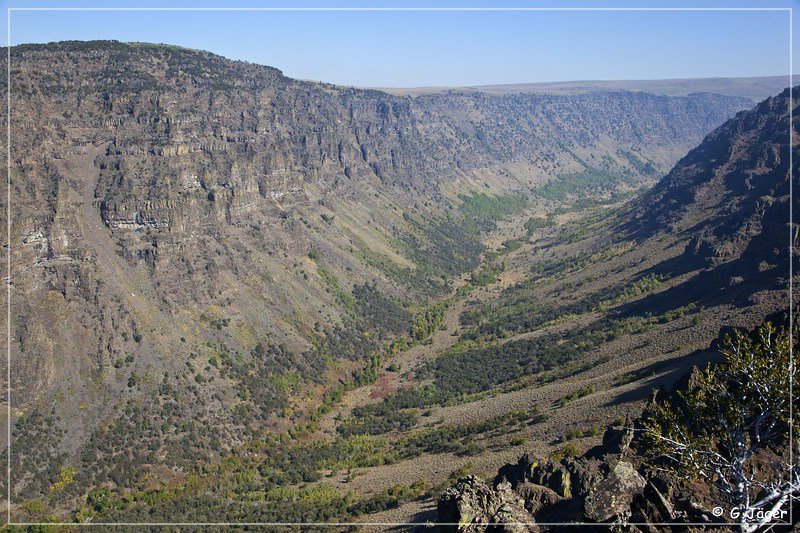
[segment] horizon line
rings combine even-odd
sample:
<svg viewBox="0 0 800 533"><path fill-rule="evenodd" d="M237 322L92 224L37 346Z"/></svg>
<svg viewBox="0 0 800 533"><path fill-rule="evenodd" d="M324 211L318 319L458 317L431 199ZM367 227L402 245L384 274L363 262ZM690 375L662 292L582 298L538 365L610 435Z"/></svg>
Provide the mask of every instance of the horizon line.
<svg viewBox="0 0 800 533"><path fill-rule="evenodd" d="M413 90L434 89L442 90L451 89L482 89L495 87L549 85L562 84L624 82L658 82L681 81L726 80L753 80L777 78L799 78L800 74L770 74L772 75L712 76L653 78L618 78L596 79L570 79L539 81L502 82L473 85L435 85L401 86L376 85L364 86L353 86L362 89L386 90L397 89ZM310 79L301 79L298 81L306 81L320 83L329 83Z"/></svg>
<svg viewBox="0 0 800 533"><path fill-rule="evenodd" d="M495 82L494 83L443 85L415 85L403 86L344 84L307 78L287 76L280 67L241 59L234 59L212 50L162 42L144 41L123 41L115 39L66 39L46 42L26 42L0 47L9 49L27 46L44 46L71 43L110 43L114 42L129 45L143 45L173 47L191 51L212 54L229 61L245 63L278 70L286 77L300 81L367 90L389 91L394 90L438 91L471 89L479 90L497 87L528 86L541 86L561 84L631 82L659 82L682 81L768 79L789 77L791 86L799 75L786 73L782 74L731 76L723 76L717 75L657 78L617 78L595 79L569 79L538 81ZM51 8L7 8L9 12L14 9L33 11L50 10ZM205 10L222 10L228 8L181 8L180 10L200 9ZM85 10L82 8L52 8L53 10ZM107 8L111 10L125 10L129 8ZM152 8L160 10L170 10L173 8ZM280 8L284 10L293 10L301 8ZM151 8L137 8L137 10L148 10ZM243 10L237 7L230 10ZM258 8L263 10L268 8Z"/></svg>
<svg viewBox="0 0 800 533"><path fill-rule="evenodd" d="M385 11L442 11L473 11L477 12L506 11L510 12L517 11L650 11L654 12L663 11L740 11L793 12L793 7L670 7L665 6L659 7L538 7L523 6L515 7L510 6L502 7L467 7L427 6L405 7L400 6L390 7L310 7L306 6L282 7L183 7L176 6L162 7L101 7L8 7L7 12L20 11L372 11L376 12Z"/></svg>

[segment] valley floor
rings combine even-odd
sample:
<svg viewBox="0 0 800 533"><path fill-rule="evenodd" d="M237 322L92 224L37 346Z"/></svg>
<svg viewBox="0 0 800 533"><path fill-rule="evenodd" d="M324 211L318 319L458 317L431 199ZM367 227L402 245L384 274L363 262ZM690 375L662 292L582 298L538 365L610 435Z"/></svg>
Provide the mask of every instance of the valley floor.
<svg viewBox="0 0 800 533"><path fill-rule="evenodd" d="M380 437L398 443L407 439L409 433L434 431L438 428L463 427L495 419L537 406L544 419L528 425L508 425L473 436L479 447L468 453L426 453L386 465L329 472L322 481L343 492L352 491L360 499L368 499L399 485L419 483L444 484L455 474L473 473L492 480L503 465L514 462L525 452L542 459L555 453L581 453L598 443L606 426L638 416L655 389L669 389L693 367L703 367L715 357L708 344L726 327L752 327L768 313L780 308L784 296L779 290L757 294L754 308L721 304L704 308L691 305L671 316L668 311L643 331L617 337L587 351L580 360L573 361L546 374L521 379L516 386L495 388L485 394L450 404L426 406L411 430L387 432ZM525 241L519 248L499 257L485 260L481 268L502 262L504 269L490 285L470 287L470 275L461 279L450 298L441 327L424 343L403 351L386 361L386 368L374 383L348 391L335 407L320 420L314 439L334 438L338 424L351 418L354 409L382 402L388 395L431 382L414 379L424 366L458 345L469 328L461 318L466 311L502 305L516 285L531 277L531 265L555 257L577 257L590 251L595 259L576 269L576 262L539 280L527 297L566 307L607 287L610 281L640 280L662 263L684 251L667 237L638 249L629 245L610 254L608 244L594 242L591 237L573 243L565 235L586 223L587 212L570 213L561 217L556 226L526 237L523 222L542 213L525 211L502 223L485 239L491 251L512 238ZM698 275L697 271L658 282L655 286L596 309L569 315L492 341L501 345L547 335L570 337L600 324L610 316L623 316L636 301L663 294ZM360 517L364 523L419 523L436 520L436 493Z"/></svg>

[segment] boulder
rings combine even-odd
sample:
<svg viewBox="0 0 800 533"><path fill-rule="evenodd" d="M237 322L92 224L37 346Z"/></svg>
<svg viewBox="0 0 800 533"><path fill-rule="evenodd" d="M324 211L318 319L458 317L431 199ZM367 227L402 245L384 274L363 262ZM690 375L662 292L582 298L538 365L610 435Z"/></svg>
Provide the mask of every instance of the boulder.
<svg viewBox="0 0 800 533"><path fill-rule="evenodd" d="M604 463L596 459L576 458L564 458L559 464L549 460L541 461L533 461L526 475L526 480L536 485L540 485L549 488L562 498L582 498L588 495L591 488L604 479L602 468Z"/></svg>
<svg viewBox="0 0 800 533"><path fill-rule="evenodd" d="M476 533L490 531L526 532L539 530L534 523L533 516L525 510L525 501L512 487L508 482L501 482L495 490L473 474L459 480L457 484L444 492L438 503L438 523L447 525L440 526L443 531L452 531Z"/></svg>
<svg viewBox="0 0 800 533"><path fill-rule="evenodd" d="M630 462L619 461L611 470L606 478L592 489L586 499L584 506L584 514L590 521L603 522L614 520L625 520L630 514L630 506L636 496L642 493L646 485L646 481Z"/></svg>
<svg viewBox="0 0 800 533"><path fill-rule="evenodd" d="M496 495L493 490L476 476L471 475L459 480L457 484L444 492L437 505L438 517L438 522L448 524L457 524L457 526L444 526L444 530L471 531L483 531L476 524L488 524L496 506Z"/></svg>
<svg viewBox="0 0 800 533"><path fill-rule="evenodd" d="M588 459L581 457L575 458L567 458L562 461L562 465L568 473L570 478L570 487L571 497L576 498L585 498L590 492L592 488L604 479L604 471L607 467L604 462L593 459Z"/></svg>
<svg viewBox="0 0 800 533"><path fill-rule="evenodd" d="M513 503L505 502L500 505L492 518L491 524L486 530L493 532L523 533L534 532L538 533L539 529L535 524L533 516L526 511L519 503Z"/></svg>
<svg viewBox="0 0 800 533"><path fill-rule="evenodd" d="M645 496L654 506L663 517L665 522L673 521L675 518L675 512L674 508L667 498L658 489L652 482L648 482L644 492Z"/></svg>
<svg viewBox="0 0 800 533"><path fill-rule="evenodd" d="M626 418L625 422L622 428L617 428L610 426L607 428L603 436L602 446L604 453L611 454L621 455L628 451L635 435L631 420Z"/></svg>
<svg viewBox="0 0 800 533"><path fill-rule="evenodd" d="M543 508L550 506L565 500L554 491L544 486L538 485L528 482L523 482L517 487L517 491L524 501L526 510L533 515Z"/></svg>
<svg viewBox="0 0 800 533"><path fill-rule="evenodd" d="M533 461L526 478L534 484L543 486L550 489L563 498L572 498L571 481L570 475L565 466L559 463L555 463L550 460Z"/></svg>

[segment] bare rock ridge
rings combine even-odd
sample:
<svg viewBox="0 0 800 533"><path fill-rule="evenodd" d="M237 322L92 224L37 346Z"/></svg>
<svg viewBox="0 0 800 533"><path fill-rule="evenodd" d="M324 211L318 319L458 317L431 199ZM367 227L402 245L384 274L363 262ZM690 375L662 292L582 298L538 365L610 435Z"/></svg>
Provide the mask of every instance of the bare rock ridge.
<svg viewBox="0 0 800 533"><path fill-rule="evenodd" d="M504 472L514 474L513 480L503 480L493 487L472 476L462 479L442 496L438 505L438 523L453 524L442 528L446 531L475 531L504 530L494 509L504 505L514 514L512 522L521 530L538 530L537 522L551 524L575 522L606 523L650 522L655 523L686 521L701 523L713 522L712 517L693 506L688 492L679 490L677 480L658 475L645 467L635 448L639 439L633 439L634 429L632 425L629 429L608 428L604 435L602 444L582 456L565 458L558 461L538 459L526 454L516 464L505 467ZM668 500L661 491L670 495Z"/></svg>

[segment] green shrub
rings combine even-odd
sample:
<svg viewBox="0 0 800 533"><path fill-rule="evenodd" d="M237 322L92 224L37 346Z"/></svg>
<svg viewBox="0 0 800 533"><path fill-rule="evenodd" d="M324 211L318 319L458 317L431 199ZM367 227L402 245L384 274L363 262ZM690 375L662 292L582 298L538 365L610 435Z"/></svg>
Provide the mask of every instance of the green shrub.
<svg viewBox="0 0 800 533"><path fill-rule="evenodd" d="M587 396L596 392L595 385L591 384L580 388L566 395L555 402L555 406L562 407L568 403L583 397Z"/></svg>

